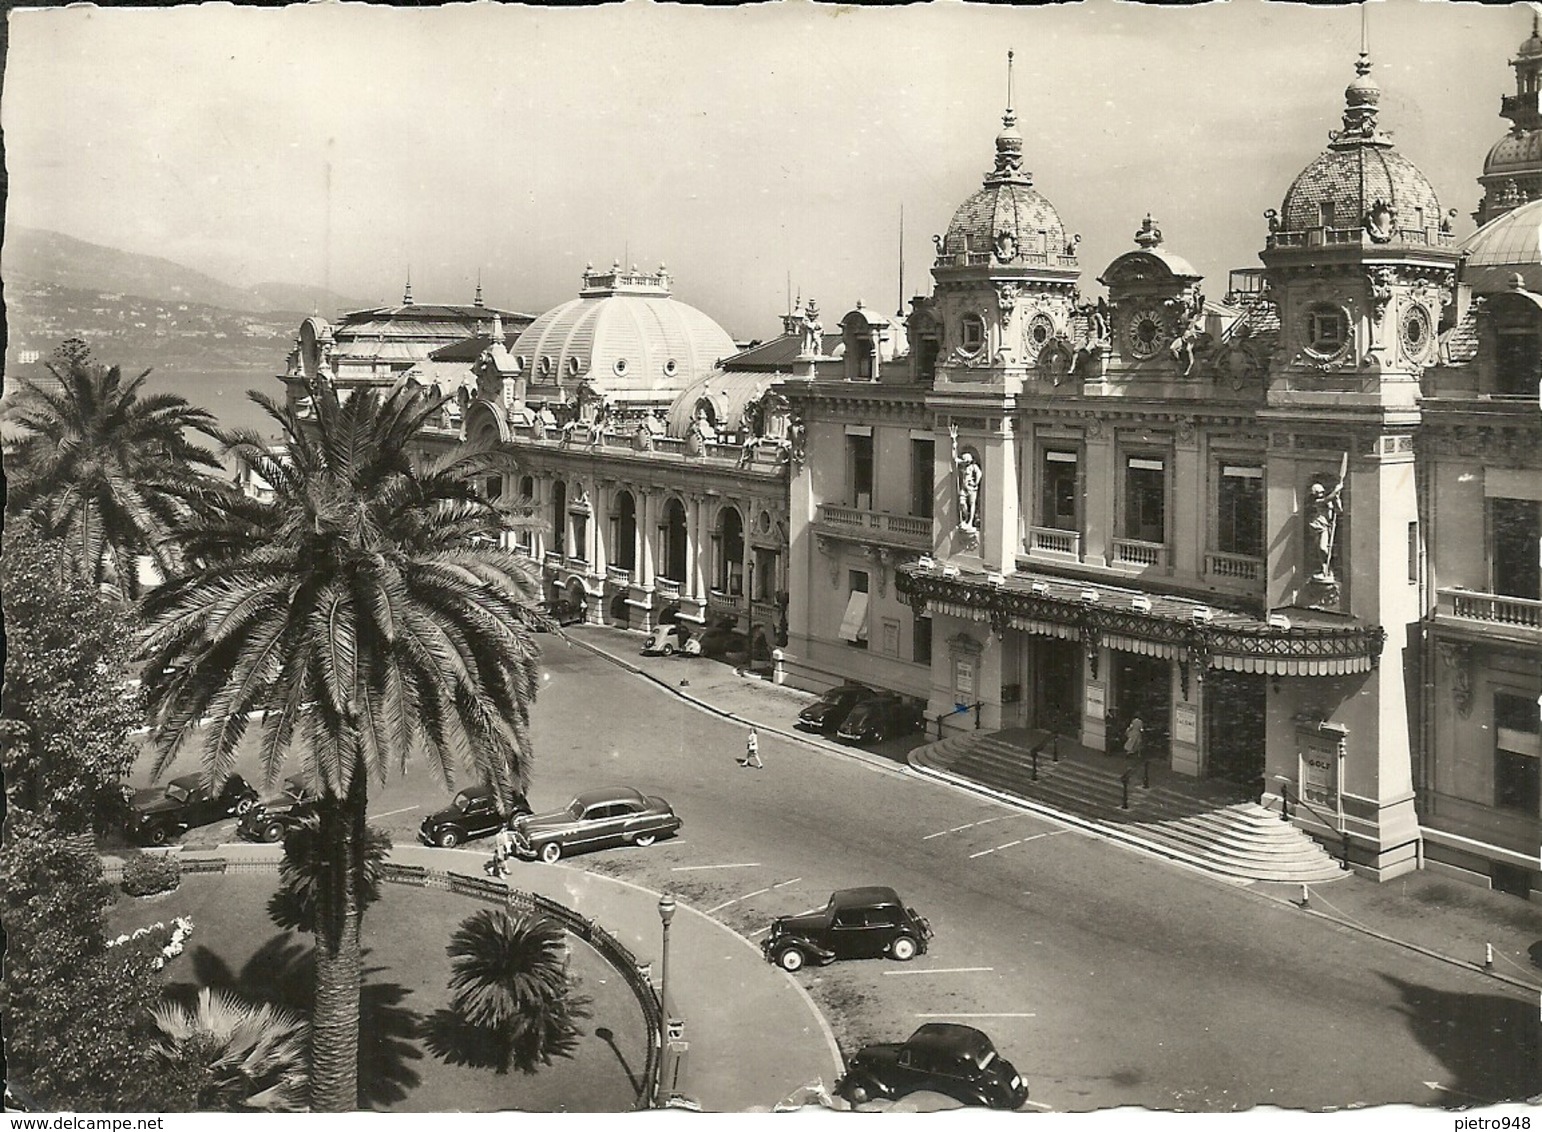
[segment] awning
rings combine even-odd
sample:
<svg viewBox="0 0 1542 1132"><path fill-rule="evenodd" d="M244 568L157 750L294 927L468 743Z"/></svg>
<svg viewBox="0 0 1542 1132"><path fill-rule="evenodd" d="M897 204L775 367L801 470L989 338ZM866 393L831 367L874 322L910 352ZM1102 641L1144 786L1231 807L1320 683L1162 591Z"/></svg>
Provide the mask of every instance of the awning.
<svg viewBox="0 0 1542 1132"><path fill-rule="evenodd" d="M868 611L868 593L854 590L850 595L839 632L840 639L852 642L863 641L868 637L867 615Z"/></svg>

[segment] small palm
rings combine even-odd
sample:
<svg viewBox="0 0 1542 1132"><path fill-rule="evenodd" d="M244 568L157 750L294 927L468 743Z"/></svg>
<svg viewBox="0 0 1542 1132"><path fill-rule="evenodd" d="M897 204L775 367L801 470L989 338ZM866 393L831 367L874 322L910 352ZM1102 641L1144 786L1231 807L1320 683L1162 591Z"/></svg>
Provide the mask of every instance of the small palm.
<svg viewBox="0 0 1542 1132"><path fill-rule="evenodd" d="M191 1076L193 1091L192 1100L197 1111L303 1111L308 1085L307 1027L304 1019L269 1004L255 1005L241 1001L226 992L206 987L201 990L195 1007L166 1003L153 1013L163 1039L156 1049L170 1072Z"/></svg>

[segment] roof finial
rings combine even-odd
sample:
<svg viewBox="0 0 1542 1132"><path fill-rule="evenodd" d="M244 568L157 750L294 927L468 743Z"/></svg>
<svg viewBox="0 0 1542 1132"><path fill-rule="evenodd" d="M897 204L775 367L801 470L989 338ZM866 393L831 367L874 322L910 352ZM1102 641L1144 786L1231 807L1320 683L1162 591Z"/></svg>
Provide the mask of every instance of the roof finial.
<svg viewBox="0 0 1542 1132"><path fill-rule="evenodd" d="M403 298L403 306L413 306L410 262L407 268L407 272Z"/></svg>
<svg viewBox="0 0 1542 1132"><path fill-rule="evenodd" d="M1013 105L1013 63L1015 52L1008 50L1007 105L1002 119L1003 129L996 139L996 153L995 168L987 177L987 183L1010 181L1031 185L1031 177L1022 170L1023 139L1015 127L1017 119Z"/></svg>
<svg viewBox="0 0 1542 1132"><path fill-rule="evenodd" d="M479 267L478 271L476 289L474 299L474 306L479 308L484 306L481 269Z"/></svg>
<svg viewBox="0 0 1542 1132"><path fill-rule="evenodd" d="M1007 94L1006 111L1009 115L1013 113L1013 67L1014 51L1009 48L1008 57Z"/></svg>
<svg viewBox="0 0 1542 1132"><path fill-rule="evenodd" d="M1362 58L1368 58L1368 6L1365 0L1361 0L1360 6L1361 24L1361 41L1360 54Z"/></svg>

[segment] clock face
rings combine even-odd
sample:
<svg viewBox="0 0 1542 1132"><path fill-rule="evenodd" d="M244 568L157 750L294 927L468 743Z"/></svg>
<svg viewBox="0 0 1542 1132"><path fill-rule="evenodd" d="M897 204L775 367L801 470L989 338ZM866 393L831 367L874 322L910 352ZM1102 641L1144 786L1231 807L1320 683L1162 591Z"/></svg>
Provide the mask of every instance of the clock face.
<svg viewBox="0 0 1542 1132"><path fill-rule="evenodd" d="M1126 347L1129 353L1137 358L1150 358L1160 349L1164 335L1162 315L1155 307L1143 306L1136 309L1129 317L1126 323Z"/></svg>
<svg viewBox="0 0 1542 1132"><path fill-rule="evenodd" d="M1401 344L1405 356L1416 364L1423 363L1428 356L1434 337L1430 315L1422 305L1412 303L1407 306L1402 315L1399 326Z"/></svg>
<svg viewBox="0 0 1542 1132"><path fill-rule="evenodd" d="M1023 334L1023 352L1030 362L1036 360L1043 349L1054 337L1054 324L1051 318L1040 310L1026 324Z"/></svg>

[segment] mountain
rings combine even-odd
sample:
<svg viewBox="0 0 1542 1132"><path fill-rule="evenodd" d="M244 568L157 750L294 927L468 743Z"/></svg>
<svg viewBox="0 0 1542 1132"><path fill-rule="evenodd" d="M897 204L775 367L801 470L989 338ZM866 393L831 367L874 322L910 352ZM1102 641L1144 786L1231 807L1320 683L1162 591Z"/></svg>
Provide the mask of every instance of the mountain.
<svg viewBox="0 0 1542 1132"><path fill-rule="evenodd" d="M266 282L252 287L236 287L162 257L127 252L48 231L9 225L0 257L0 275L8 281L20 280L70 289L132 296L165 303L196 304L258 314L285 312L308 314L315 311L330 319L342 311L363 309L377 304L347 298L313 286Z"/></svg>

